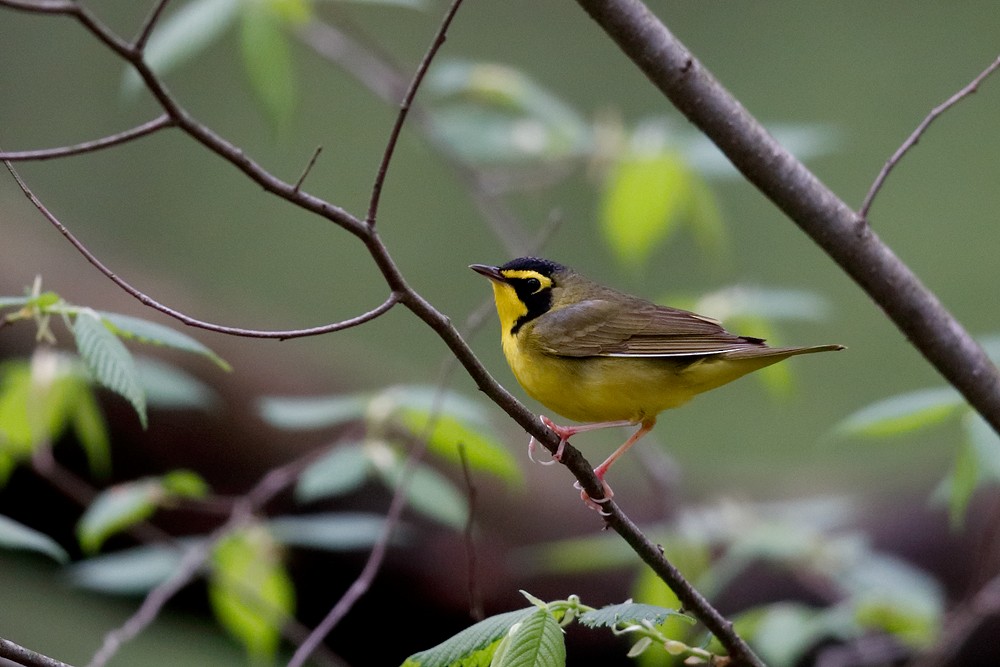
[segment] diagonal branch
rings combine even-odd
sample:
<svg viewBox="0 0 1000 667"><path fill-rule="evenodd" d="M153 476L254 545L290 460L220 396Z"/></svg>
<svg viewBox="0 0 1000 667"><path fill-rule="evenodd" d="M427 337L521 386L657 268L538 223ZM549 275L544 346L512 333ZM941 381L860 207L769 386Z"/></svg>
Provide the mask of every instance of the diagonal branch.
<svg viewBox="0 0 1000 667"><path fill-rule="evenodd" d="M861 287L924 356L1000 434L1000 374L987 355L942 303L869 227L863 218L842 201L799 161L783 148L639 0L576 0L657 87L681 112L716 144L740 172L820 246Z"/></svg>
<svg viewBox="0 0 1000 667"><path fill-rule="evenodd" d="M964 98L976 92L984 80L1000 67L1000 56L968 84L932 110L890 158L880 171L863 201L858 213L860 217L867 220L869 211L875 197L882 187L889 174L909 150L914 147L933 121Z"/></svg>

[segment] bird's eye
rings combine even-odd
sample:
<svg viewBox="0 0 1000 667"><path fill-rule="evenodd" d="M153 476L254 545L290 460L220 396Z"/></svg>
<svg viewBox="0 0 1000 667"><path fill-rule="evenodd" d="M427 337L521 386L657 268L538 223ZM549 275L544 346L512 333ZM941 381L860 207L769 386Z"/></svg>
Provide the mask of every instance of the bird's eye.
<svg viewBox="0 0 1000 667"><path fill-rule="evenodd" d="M531 294L538 292L541 287L540 281L534 278L529 278L525 280L525 285Z"/></svg>

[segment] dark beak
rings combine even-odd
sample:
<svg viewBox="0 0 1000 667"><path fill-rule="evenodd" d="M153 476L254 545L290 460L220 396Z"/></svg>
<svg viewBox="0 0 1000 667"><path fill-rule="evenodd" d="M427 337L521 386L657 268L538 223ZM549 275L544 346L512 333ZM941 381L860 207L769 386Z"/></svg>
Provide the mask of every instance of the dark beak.
<svg viewBox="0 0 1000 667"><path fill-rule="evenodd" d="M506 279L500 271L499 267L480 264L473 264L468 267L495 282L506 283Z"/></svg>

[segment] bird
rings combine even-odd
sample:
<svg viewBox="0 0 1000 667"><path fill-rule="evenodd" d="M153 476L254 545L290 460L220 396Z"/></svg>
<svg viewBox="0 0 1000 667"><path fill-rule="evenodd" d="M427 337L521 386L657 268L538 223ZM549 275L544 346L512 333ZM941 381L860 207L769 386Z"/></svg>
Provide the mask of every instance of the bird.
<svg viewBox="0 0 1000 667"><path fill-rule="evenodd" d="M469 268L490 280L500 324L502 349L513 374L528 395L556 414L582 424L562 427L543 415L539 419L561 439L553 458L558 462L570 437L583 431L632 425L639 427L594 472L602 484L603 498L593 500L581 488L581 496L590 508L599 510L614 495L605 477L613 463L654 427L660 412L681 406L699 394L720 387L747 374L793 356L845 349L839 343L801 347L769 347L763 339L731 333L717 320L685 310L662 305L604 286L557 262L535 257L520 257L498 266L472 263ZM537 442L531 438L529 456Z"/></svg>

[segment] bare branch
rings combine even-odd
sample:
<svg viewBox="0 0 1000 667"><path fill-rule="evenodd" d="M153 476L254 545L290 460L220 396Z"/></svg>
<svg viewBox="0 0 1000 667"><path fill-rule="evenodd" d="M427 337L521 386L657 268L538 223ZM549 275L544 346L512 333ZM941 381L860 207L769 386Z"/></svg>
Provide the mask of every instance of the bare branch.
<svg viewBox="0 0 1000 667"><path fill-rule="evenodd" d="M370 227L375 225L381 194L388 168L398 141L399 136L417 92L436 54L445 41L448 29L463 0L453 0L430 46L419 64L400 106L395 123L391 131L382 157L372 189L368 212L366 218L366 222Z"/></svg>
<svg viewBox="0 0 1000 667"><path fill-rule="evenodd" d="M867 221L868 213L875 197L882 187L889 174L909 150L914 147L933 121L964 98L976 92L983 81L1000 67L1000 57L996 58L988 67L979 74L968 84L932 110L888 160L880 171L863 201L857 215Z"/></svg>
<svg viewBox="0 0 1000 667"><path fill-rule="evenodd" d="M322 150L322 146L318 146L314 152L299 178L294 185L293 192L297 192L300 191L302 185L314 166Z"/></svg>
<svg viewBox="0 0 1000 667"><path fill-rule="evenodd" d="M1000 434L1000 373L983 350L929 289L919 279L865 223L863 219L779 144L639 0L576 0L660 90L682 113L714 142L740 172L820 246L866 292L923 355L991 425Z"/></svg>
<svg viewBox="0 0 1000 667"><path fill-rule="evenodd" d="M149 15L140 29L139 33L133 43L134 50L140 53L144 52L147 43L149 38L169 0L158 0Z"/></svg>
<svg viewBox="0 0 1000 667"><path fill-rule="evenodd" d="M39 161L76 155L95 151L125 143L174 125L173 119L166 113L157 118L125 131L98 139L67 146L48 149L21 151L0 152L0 160L13 162L24 161Z"/></svg>
<svg viewBox="0 0 1000 667"><path fill-rule="evenodd" d="M72 667L71 665L49 657L26 648L4 638L0 638L0 657L26 667Z"/></svg>
<svg viewBox="0 0 1000 667"><path fill-rule="evenodd" d="M289 330L260 330L220 325L195 318L159 302L133 286L115 273L91 252L55 215L50 212L27 185L9 162L3 161L24 194L51 224L96 268L119 287L145 305L161 312L189 326L235 336L283 340L324 334L351 328L372 320L386 313L401 300L396 292L391 292L384 302L375 308L355 317L328 324L310 328Z"/></svg>

